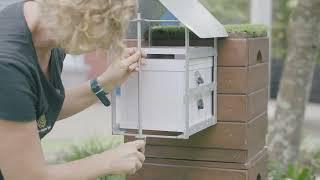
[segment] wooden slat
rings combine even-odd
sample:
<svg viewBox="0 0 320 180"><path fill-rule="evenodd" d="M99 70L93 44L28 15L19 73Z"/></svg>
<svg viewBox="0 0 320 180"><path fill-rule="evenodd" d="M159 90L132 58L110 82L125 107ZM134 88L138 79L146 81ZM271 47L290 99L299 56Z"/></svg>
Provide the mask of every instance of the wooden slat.
<svg viewBox="0 0 320 180"><path fill-rule="evenodd" d="M169 139L147 138L146 156L154 158L192 160L226 162L231 162L244 163L256 155L266 145L265 137L267 133L267 114L264 113L248 123L232 122L220 122L215 126L211 127L192 136L188 140L178 139ZM126 137L127 142L135 139L132 137Z"/></svg>
<svg viewBox="0 0 320 180"><path fill-rule="evenodd" d="M261 64L255 65L254 66L244 67L218 67L218 93L221 94L249 94L260 89L266 88L268 85L268 74L269 64L265 63Z"/></svg>
<svg viewBox="0 0 320 180"><path fill-rule="evenodd" d="M266 151L255 160L256 161L251 161L249 165L245 169L233 168L239 166L244 166L231 163L218 164L214 162L190 161L182 161L162 159L148 159L141 170L135 175L126 177L129 180L216 180L258 180L259 176L261 178L259 180L267 180L267 170L266 166L267 156Z"/></svg>
<svg viewBox="0 0 320 180"><path fill-rule="evenodd" d="M266 88L257 91L248 95L240 95L222 94L218 94L218 115L218 121L237 122L247 122L267 110L268 98L268 89Z"/></svg>
<svg viewBox="0 0 320 180"><path fill-rule="evenodd" d="M237 67L241 67L250 66L262 63L265 63L269 61L269 39L267 38L257 38L239 39L227 38L225 39L220 39L219 41L218 62L218 66Z"/></svg>
<svg viewBox="0 0 320 180"><path fill-rule="evenodd" d="M169 164L174 165L195 166L211 168L219 168L228 169L243 170L247 170L252 169L252 167L256 166L257 162L261 162L262 161L267 160L268 155L268 151L266 147L261 150L253 157L246 162L244 163L240 163L220 162L200 161L179 160L171 159L151 158L146 158L146 159L145 163L158 164Z"/></svg>
<svg viewBox="0 0 320 180"><path fill-rule="evenodd" d="M231 149L248 150L251 146L251 144L256 144L257 141L264 142L267 131L267 115L268 114L264 113L259 116L248 123L232 122L218 122L218 124L196 134L192 136L188 140L180 139L169 139L149 138L147 142L149 146L150 145L169 146L181 147L204 148L210 148Z"/></svg>

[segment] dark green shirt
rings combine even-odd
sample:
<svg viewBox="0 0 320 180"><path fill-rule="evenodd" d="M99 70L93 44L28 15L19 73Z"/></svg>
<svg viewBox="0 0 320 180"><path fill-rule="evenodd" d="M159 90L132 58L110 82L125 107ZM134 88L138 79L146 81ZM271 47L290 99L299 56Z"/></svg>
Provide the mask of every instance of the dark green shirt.
<svg viewBox="0 0 320 180"><path fill-rule="evenodd" d="M9 6L0 12L0 119L18 122L30 122L36 120L38 125L39 137L41 138L51 131L56 121L61 110L65 95L61 79L61 75L65 54L62 49L52 49L49 65L49 79L46 78L39 65L34 45L33 46L32 35L27 25L23 11L23 1ZM0 174L0 180L2 180L1 172Z"/></svg>

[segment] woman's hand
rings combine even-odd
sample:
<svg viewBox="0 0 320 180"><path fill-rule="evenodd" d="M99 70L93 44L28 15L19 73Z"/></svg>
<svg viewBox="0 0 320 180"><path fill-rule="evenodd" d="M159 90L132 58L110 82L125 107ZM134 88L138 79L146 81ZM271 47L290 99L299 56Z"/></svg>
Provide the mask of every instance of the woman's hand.
<svg viewBox="0 0 320 180"><path fill-rule="evenodd" d="M145 61L146 56L147 55L142 52L138 51L138 49L136 48L130 48L126 49L124 54L122 58L118 60L115 60L108 68L98 79L104 88L110 92L116 85L120 85L121 84L134 72L139 71L139 61L141 58L141 65L145 65L146 63L146 59Z"/></svg>
<svg viewBox="0 0 320 180"><path fill-rule="evenodd" d="M108 173L109 174L117 175L122 174L126 175L129 174L135 174L142 166L145 160L145 157L143 153L145 148L145 142L140 140L138 141L130 142L122 145L115 149L108 151L105 152L101 154L106 160L107 161Z"/></svg>

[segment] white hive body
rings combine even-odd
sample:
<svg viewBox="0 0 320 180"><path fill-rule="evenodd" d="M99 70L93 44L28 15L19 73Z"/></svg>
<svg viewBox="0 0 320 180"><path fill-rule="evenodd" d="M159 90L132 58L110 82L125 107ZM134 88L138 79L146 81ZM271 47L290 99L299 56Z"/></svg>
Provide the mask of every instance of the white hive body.
<svg viewBox="0 0 320 180"><path fill-rule="evenodd" d="M185 128L186 110L184 105L185 91L185 73L186 59L148 59L148 65L142 68L142 86L141 91L142 115L143 129L148 130L184 132ZM138 116L137 111L138 106L137 101L138 95L138 80L137 75L131 77L121 88L121 95L117 96L119 103L118 102L120 128L136 129L138 126ZM190 61L189 68L189 88L192 89L198 87L198 78L201 82L199 86L206 85L212 83L212 74L213 60L209 53L204 57L198 57ZM190 126L194 125L204 120L209 120L212 116L212 93L208 91L208 92L191 99L189 104L190 108L189 116L190 118ZM203 101L203 106L198 108L197 102L202 99ZM174 54L173 57L175 56L184 55L185 54ZM181 52L186 49L180 48ZM146 52L151 49L145 49ZM160 50L157 48L153 50Z"/></svg>
<svg viewBox="0 0 320 180"><path fill-rule="evenodd" d="M225 37L227 34L223 26L196 0L159 0L178 20L186 28L186 37L185 42L186 46L176 47L144 47L143 50L148 54L147 65L142 67L140 72L130 77L127 82L115 90L112 97L112 108L113 130L113 134L132 135L142 135L146 137L177 138L187 139L192 135L215 124L217 119L216 113L217 89L216 79L217 71L217 37ZM189 47L189 29L201 38L215 38L213 47ZM140 22L144 21L149 23L162 22L159 20L150 20L137 18ZM192 14L198 16L196 19Z"/></svg>

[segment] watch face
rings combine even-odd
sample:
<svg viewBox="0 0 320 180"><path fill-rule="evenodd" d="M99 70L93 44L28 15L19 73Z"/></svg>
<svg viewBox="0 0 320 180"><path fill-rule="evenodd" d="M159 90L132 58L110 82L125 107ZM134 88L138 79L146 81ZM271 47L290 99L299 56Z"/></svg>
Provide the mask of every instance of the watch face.
<svg viewBox="0 0 320 180"><path fill-rule="evenodd" d="M101 89L101 88L98 83L96 79L92 80L91 79L91 83L90 81L92 91L95 93L99 92Z"/></svg>

